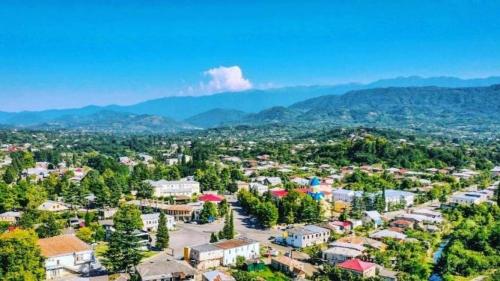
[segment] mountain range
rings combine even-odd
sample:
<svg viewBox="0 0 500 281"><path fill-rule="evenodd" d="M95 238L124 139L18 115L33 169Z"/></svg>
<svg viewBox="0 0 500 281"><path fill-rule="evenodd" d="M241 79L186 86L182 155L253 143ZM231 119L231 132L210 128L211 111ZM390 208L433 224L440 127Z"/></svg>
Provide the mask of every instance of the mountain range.
<svg viewBox="0 0 500 281"><path fill-rule="evenodd" d="M291 122L324 123L340 125L358 125L422 129L444 128L448 129L485 130L498 129L497 113L500 112L500 86L487 86L496 83L500 84L500 77L466 80L449 77L422 78L418 77L402 77L393 79L381 80L368 84L348 84L333 86L315 86L293 87L264 90L254 90L236 93L225 93L199 97L170 97L148 101L130 106L91 106L75 109L53 110L14 113L0 112L0 124L18 127L49 129L69 129L87 131L131 132L171 132L228 125L280 123L286 124Z"/></svg>

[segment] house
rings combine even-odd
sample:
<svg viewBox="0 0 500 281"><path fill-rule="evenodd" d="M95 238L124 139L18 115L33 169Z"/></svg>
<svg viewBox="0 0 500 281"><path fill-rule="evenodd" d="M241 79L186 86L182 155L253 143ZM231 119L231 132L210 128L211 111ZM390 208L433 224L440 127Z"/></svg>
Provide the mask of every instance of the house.
<svg viewBox="0 0 500 281"><path fill-rule="evenodd" d="M363 237L351 235L352 236L346 236L338 239L334 242L330 244L332 246L336 244L334 243L343 243L362 246L369 248L377 249L383 251L386 249L387 245L377 240L365 237Z"/></svg>
<svg viewBox="0 0 500 281"><path fill-rule="evenodd" d="M277 186L282 184L282 182L280 177L268 177L260 176L256 178L256 180L257 182L263 184L263 185L272 186Z"/></svg>
<svg viewBox="0 0 500 281"><path fill-rule="evenodd" d="M202 277L202 281L236 281L235 278L223 272L218 270L213 270L215 271L210 271L203 273Z"/></svg>
<svg viewBox="0 0 500 281"><path fill-rule="evenodd" d="M159 225L159 221L160 213L153 213L149 214L143 214L141 215L141 219L143 223L143 230L149 232L153 231L157 231ZM165 215L167 229L171 230L175 228L175 220L174 216L169 215Z"/></svg>
<svg viewBox="0 0 500 281"><path fill-rule="evenodd" d="M323 259L327 261L328 263L333 264L341 263L347 260L355 258L363 255L363 251L365 250L365 246L349 243L339 242L335 241L337 242L332 243L330 248L324 251L323 251L322 255Z"/></svg>
<svg viewBox="0 0 500 281"><path fill-rule="evenodd" d="M255 192L260 195L262 195L267 192L268 192L269 189L268 186L265 185L257 182L253 182L249 184L249 186L250 190Z"/></svg>
<svg viewBox="0 0 500 281"><path fill-rule="evenodd" d="M10 224L16 224L19 220L21 218L22 212L9 211L1 214L0 215L0 222L6 222Z"/></svg>
<svg viewBox="0 0 500 281"><path fill-rule="evenodd" d="M378 211L364 211L362 218L363 224L373 224L375 227L376 228L382 225L383 223L382 217Z"/></svg>
<svg viewBox="0 0 500 281"><path fill-rule="evenodd" d="M404 229L413 229L414 227L414 221L409 220L405 219L399 219L392 221L390 224L390 226L399 228Z"/></svg>
<svg viewBox="0 0 500 281"><path fill-rule="evenodd" d="M500 166L495 166L491 171L493 177L500 176Z"/></svg>
<svg viewBox="0 0 500 281"><path fill-rule="evenodd" d="M140 276L142 281L156 281L160 280L165 281L190 280L194 280L198 274L196 270L190 266L187 262L183 261L173 260L165 260L150 260L142 263L137 266L137 272Z"/></svg>
<svg viewBox="0 0 500 281"><path fill-rule="evenodd" d="M313 225L307 225L302 227L295 227L288 230L285 234L285 240L287 244L296 248L302 248L306 247L320 244L327 243L330 236L330 230L328 229Z"/></svg>
<svg viewBox="0 0 500 281"><path fill-rule="evenodd" d="M414 209L411 211L413 214L422 215L433 219L442 220L442 214L439 212L426 209L422 208L416 208L418 209Z"/></svg>
<svg viewBox="0 0 500 281"><path fill-rule="evenodd" d="M325 225L325 227L337 233L341 234L346 233L352 230L352 226L351 222L347 221L341 221L335 220L337 221L330 222Z"/></svg>
<svg viewBox="0 0 500 281"><path fill-rule="evenodd" d="M411 192L397 190L393 190L389 189L385 191L385 193L386 210L388 209L389 205L392 205L403 204L404 202L405 208L413 205L414 204L415 194Z"/></svg>
<svg viewBox="0 0 500 281"><path fill-rule="evenodd" d="M300 278L304 279L313 276L314 272L313 270L308 270L307 265L304 263L289 257L285 256L280 256L271 258L271 267L277 270L296 278Z"/></svg>
<svg viewBox="0 0 500 281"><path fill-rule="evenodd" d="M486 201L486 197L482 194L474 192L455 192L450 198L450 203L458 205L466 205L479 204Z"/></svg>
<svg viewBox="0 0 500 281"><path fill-rule="evenodd" d="M62 202L58 202L50 200L47 200L38 207L37 209L41 211L56 212L60 212L68 210L69 208L66 204Z"/></svg>
<svg viewBox="0 0 500 281"><path fill-rule="evenodd" d="M442 223L443 219L438 217L437 218L433 218L428 216L412 213L410 214L402 214L396 217L397 219L401 219L408 220L418 223L422 223L437 224Z"/></svg>
<svg viewBox="0 0 500 281"><path fill-rule="evenodd" d="M270 191L271 197L274 199L278 200L284 198L288 193L288 191L284 189L276 188L271 190Z"/></svg>
<svg viewBox="0 0 500 281"><path fill-rule="evenodd" d="M226 266L235 264L237 257L243 257L248 260L259 258L260 254L260 247L259 242L250 239L244 238L238 238L234 239L222 241L215 244L217 247L223 249L223 256L222 265Z"/></svg>
<svg viewBox="0 0 500 281"><path fill-rule="evenodd" d="M174 181L161 180L157 181L148 180L144 181L148 183L153 187L155 197L166 197L187 196L191 196L195 194L200 194L200 184L196 181L188 177L189 178L184 178L180 180Z"/></svg>
<svg viewBox="0 0 500 281"><path fill-rule="evenodd" d="M375 263L367 262L361 260L356 258L355 258L343 262L337 265L340 269L348 271L363 278L374 277L376 276L377 266Z"/></svg>
<svg viewBox="0 0 500 281"><path fill-rule="evenodd" d="M361 197L363 196L363 192L361 191L356 191L344 189L333 190L333 200L336 201L342 201L347 203L351 203L353 202L355 197Z"/></svg>
<svg viewBox="0 0 500 281"><path fill-rule="evenodd" d="M72 273L84 274L90 272L91 263L95 260L93 251L90 245L87 244L75 236L73 235L61 235L37 240L41 250L41 254L45 259L45 266L47 279L53 279L71 275Z"/></svg>
<svg viewBox="0 0 500 281"><path fill-rule="evenodd" d="M136 230L133 232L134 236L138 238L138 242L141 250L148 250L150 246L151 239L148 232L147 232L143 230ZM115 230L113 220L99 220L99 224L103 226L105 230L105 239L109 239Z"/></svg>
<svg viewBox="0 0 500 281"><path fill-rule="evenodd" d="M204 244L185 249L184 256L185 260L189 260L194 267L198 269L204 270L215 267L221 266L235 265L237 257L241 256L248 260L257 259L260 255L260 247L259 242L241 237L243 238L238 238L229 240L225 240L215 243Z"/></svg>
<svg viewBox="0 0 500 281"><path fill-rule="evenodd" d="M219 203L224 200L224 197L216 194L211 193L207 193L202 195L198 198L199 201L206 202L210 202L218 204Z"/></svg>
<svg viewBox="0 0 500 281"><path fill-rule="evenodd" d="M398 240L404 240L406 239L406 235L396 231L385 229L383 230L377 231L369 235L370 238L382 240L380 239L389 238L390 238Z"/></svg>

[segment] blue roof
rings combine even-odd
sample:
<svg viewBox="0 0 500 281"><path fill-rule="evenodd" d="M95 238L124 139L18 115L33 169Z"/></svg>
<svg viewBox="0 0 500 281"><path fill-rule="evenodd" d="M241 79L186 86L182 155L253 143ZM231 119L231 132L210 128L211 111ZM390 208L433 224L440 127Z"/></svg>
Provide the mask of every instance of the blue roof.
<svg viewBox="0 0 500 281"><path fill-rule="evenodd" d="M320 185L320 180L316 177L315 177L311 179L310 184L311 186L315 186Z"/></svg>
<svg viewBox="0 0 500 281"><path fill-rule="evenodd" d="M309 195L315 200L320 200L324 198L324 193L322 192L310 192Z"/></svg>

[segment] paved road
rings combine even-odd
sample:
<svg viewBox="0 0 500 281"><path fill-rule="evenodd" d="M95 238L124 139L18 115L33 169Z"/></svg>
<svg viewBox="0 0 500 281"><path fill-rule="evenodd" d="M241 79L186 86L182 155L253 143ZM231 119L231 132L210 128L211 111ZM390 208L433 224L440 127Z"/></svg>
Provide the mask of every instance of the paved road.
<svg viewBox="0 0 500 281"><path fill-rule="evenodd" d="M177 258L182 258L184 246L193 246L203 244L209 242L211 233L220 231L223 227L223 220L219 220L213 223L200 225L196 224L178 222L177 226L177 230L170 232L170 245L174 252L174 256ZM277 236L282 235L280 231L273 229L264 230L257 227L257 223L255 219L244 214L239 206L233 204L235 229L238 236L243 236L258 241L263 245L270 245L282 251L286 250L287 248L272 244L270 242L269 238L272 236Z"/></svg>

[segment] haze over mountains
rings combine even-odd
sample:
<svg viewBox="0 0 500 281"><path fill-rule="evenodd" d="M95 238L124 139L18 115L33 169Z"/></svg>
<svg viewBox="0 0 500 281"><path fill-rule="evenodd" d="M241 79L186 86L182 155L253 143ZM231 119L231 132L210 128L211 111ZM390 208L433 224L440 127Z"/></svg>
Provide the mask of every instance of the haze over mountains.
<svg viewBox="0 0 500 281"><path fill-rule="evenodd" d="M0 112L0 123L7 125L49 129L62 128L89 131L162 132L214 127L224 125L306 122L328 123L342 125L356 125L415 128L439 128L443 127L485 130L498 127L498 119L495 114L500 112L500 86L483 87L500 83L500 77L467 80L449 77L424 78L413 76L382 80L367 84L347 84L332 86L314 86L292 87L263 90L253 90L235 93L226 93L197 97L168 97L144 102L128 106L119 106L115 105L103 107L91 106L76 109L54 110L12 113Z"/></svg>

